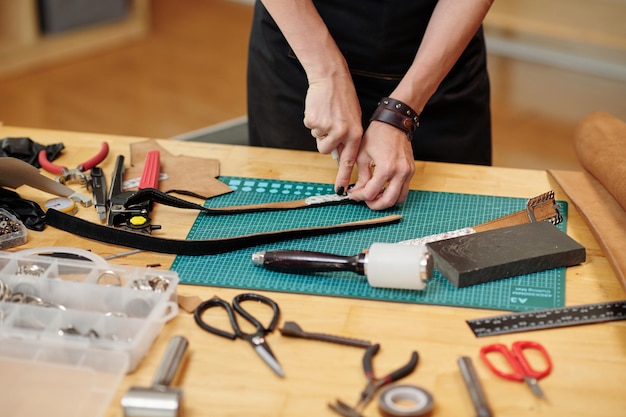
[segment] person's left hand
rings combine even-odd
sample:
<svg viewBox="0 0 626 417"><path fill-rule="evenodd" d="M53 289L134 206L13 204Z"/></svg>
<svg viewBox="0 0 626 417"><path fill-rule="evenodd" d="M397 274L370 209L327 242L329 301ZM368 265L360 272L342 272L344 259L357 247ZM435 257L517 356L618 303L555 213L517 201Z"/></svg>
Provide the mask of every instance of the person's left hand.
<svg viewBox="0 0 626 417"><path fill-rule="evenodd" d="M319 152L323 154L329 154L336 150L339 156L339 165L335 183L335 190L340 193L348 188L358 152L363 131L361 123L361 111L357 95L350 74L346 70L347 73L311 80L307 93L305 103L304 125L311 130L311 135L316 141Z"/></svg>
<svg viewBox="0 0 626 417"><path fill-rule="evenodd" d="M372 210L382 210L393 206L398 203L404 202L408 194L410 181L415 172L415 165L411 143L404 132L385 123L373 121L367 129L362 139L357 161L358 179L354 186L349 192L351 200L364 201Z"/></svg>

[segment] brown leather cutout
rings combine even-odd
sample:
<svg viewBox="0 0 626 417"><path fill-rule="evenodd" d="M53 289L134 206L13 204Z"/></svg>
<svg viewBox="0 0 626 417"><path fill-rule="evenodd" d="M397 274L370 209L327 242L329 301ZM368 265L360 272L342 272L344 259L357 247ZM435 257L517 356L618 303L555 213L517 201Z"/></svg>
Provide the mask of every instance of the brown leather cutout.
<svg viewBox="0 0 626 417"><path fill-rule="evenodd" d="M159 145L155 139L146 141L131 143L131 166L126 168L125 180L141 177L146 154L152 150L160 150L161 172L167 174L169 178L159 183L159 190L163 191L176 190L183 190L190 191L209 198L232 192L231 188L216 178L219 174L219 160L200 158L183 155L173 155Z"/></svg>

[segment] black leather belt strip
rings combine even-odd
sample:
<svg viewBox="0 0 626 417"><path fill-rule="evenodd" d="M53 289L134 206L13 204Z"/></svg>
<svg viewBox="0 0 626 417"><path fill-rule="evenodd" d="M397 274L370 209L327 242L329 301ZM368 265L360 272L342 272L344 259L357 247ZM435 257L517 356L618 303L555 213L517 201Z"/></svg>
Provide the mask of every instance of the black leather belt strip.
<svg viewBox="0 0 626 417"><path fill-rule="evenodd" d="M195 256L220 254L258 245L312 236L338 233L344 231L370 228L399 222L402 218L401 214L358 221L318 227L293 229L253 234L233 237L204 240L182 240L161 238L142 233L127 231L122 229L99 225L53 209L49 209L46 214L46 225L86 238L106 243L138 249L162 253Z"/></svg>
<svg viewBox="0 0 626 417"><path fill-rule="evenodd" d="M302 199L237 206L219 207L208 208L190 201L179 198L167 193L151 188L147 188L134 192L124 203L125 208L131 206L149 201L159 203L177 208L197 210L209 215L230 215L246 213L252 213L268 211L287 210L345 204L364 204L361 202L350 200L348 195L342 195L332 194L316 196L312 196Z"/></svg>

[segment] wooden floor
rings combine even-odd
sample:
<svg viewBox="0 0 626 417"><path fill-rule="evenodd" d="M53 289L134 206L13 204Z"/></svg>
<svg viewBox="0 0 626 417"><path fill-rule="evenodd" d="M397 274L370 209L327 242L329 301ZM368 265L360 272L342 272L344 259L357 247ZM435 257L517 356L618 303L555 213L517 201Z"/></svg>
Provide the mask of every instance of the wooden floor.
<svg viewBox="0 0 626 417"><path fill-rule="evenodd" d="M0 121L8 125L165 138L170 137L245 115L245 77L248 34L252 11L251 6L223 0L152 0L153 28L150 37L129 45L0 81ZM579 165L571 145L572 135L577 122L592 111L603 110L626 120L626 83L609 80L563 70L494 56L490 56L489 63L493 94L494 165L507 167L577 169Z"/></svg>

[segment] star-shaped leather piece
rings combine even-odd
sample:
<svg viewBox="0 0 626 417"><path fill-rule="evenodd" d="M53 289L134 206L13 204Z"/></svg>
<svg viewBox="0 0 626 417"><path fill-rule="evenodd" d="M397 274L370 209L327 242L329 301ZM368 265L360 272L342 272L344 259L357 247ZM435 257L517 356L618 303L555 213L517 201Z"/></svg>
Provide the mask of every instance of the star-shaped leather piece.
<svg viewBox="0 0 626 417"><path fill-rule="evenodd" d="M220 172L219 160L181 155L173 155L158 144L157 140L151 139L146 141L132 143L130 146L131 150L131 166L125 170L125 180L141 177L146 156L149 151L158 150L160 154L160 172L165 174L169 177L161 181L158 187L160 191L182 190L191 192L202 196L206 199L232 192L231 188L216 178Z"/></svg>

